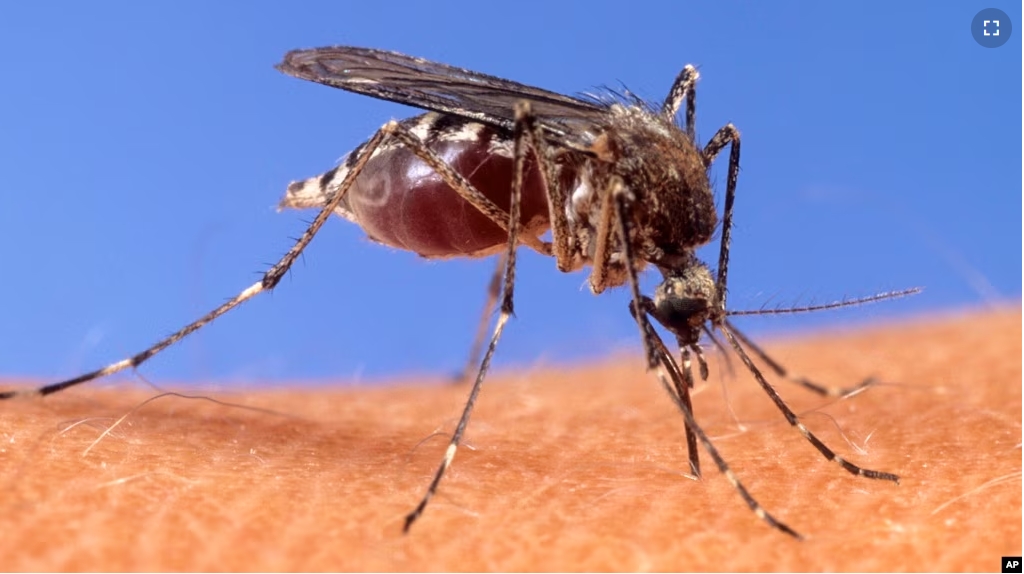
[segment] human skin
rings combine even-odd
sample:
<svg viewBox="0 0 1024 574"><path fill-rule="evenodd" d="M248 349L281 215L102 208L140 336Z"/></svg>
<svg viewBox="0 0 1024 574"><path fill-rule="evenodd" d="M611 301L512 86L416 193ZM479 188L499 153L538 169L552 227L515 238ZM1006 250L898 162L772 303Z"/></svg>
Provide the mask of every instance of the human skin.
<svg viewBox="0 0 1024 574"><path fill-rule="evenodd" d="M737 475L766 509L806 537L802 542L771 529L750 511L702 450L703 479L688 479L683 419L653 376L644 372L636 356L622 356L586 366L496 372L483 389L464 446L423 517L403 536L402 520L423 494L456 421L468 388L451 385L399 383L372 387L304 387L233 394L199 392L227 403L163 395L144 387L84 387L45 397L0 402L0 570L562 570L995 571L1002 555L1021 555L1021 309L1005 308L764 344L765 348L791 368L828 384L846 385L873 374L885 382L840 402L821 398L780 380L769 378L813 431L852 463L901 475L901 484L855 477L821 457L782 417L737 360L731 377L720 359L712 356L712 378L695 392L695 415Z"/></svg>

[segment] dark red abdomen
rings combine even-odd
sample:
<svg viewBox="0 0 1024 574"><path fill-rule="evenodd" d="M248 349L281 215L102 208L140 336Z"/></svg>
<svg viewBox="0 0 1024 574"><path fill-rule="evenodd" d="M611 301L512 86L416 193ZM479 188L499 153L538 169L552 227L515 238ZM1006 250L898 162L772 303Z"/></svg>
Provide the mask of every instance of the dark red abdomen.
<svg viewBox="0 0 1024 574"><path fill-rule="evenodd" d="M385 244L415 252L426 257L441 257L488 254L497 251L508 239L505 231L445 183L441 177L404 145L392 143L372 156L342 202L342 206L372 239ZM462 121L457 125L439 129L413 131L426 142L427 146L464 177L482 194L507 213L509 208L513 173L512 144L508 136L494 128L473 122ZM549 211L540 173L531 152L527 165L521 204L521 222L528 231L540 236L549 226ZM427 119L449 118L435 114L427 114L402 123L409 128L427 123Z"/></svg>

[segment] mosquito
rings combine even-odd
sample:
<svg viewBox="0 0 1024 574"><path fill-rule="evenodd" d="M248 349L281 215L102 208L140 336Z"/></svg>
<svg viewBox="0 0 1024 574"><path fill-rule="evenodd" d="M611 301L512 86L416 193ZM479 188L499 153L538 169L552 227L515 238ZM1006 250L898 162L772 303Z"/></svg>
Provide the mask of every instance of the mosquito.
<svg viewBox="0 0 1024 574"><path fill-rule="evenodd" d="M775 374L822 395L841 395L871 385L871 378L847 390L828 387L789 372L730 323L726 307L728 261L740 155L740 133L731 123L724 126L701 148L695 138L697 68L687 64L658 108L627 92L572 97L477 72L389 51L355 47L327 47L290 51L276 68L294 77L427 110L417 117L389 122L326 173L289 184L281 208L314 208L320 211L290 250L255 283L212 311L141 352L97 370L34 390L0 392L0 400L24 393L47 395L139 365L257 294L273 289L333 213L359 225L372 240L430 258L498 256L479 333L483 335L495 305L499 310L463 410L441 462L419 504L405 517L404 532L423 514L457 452L502 333L513 313L517 247L524 246L552 258L561 273L589 268L589 287L594 294L625 285L632 295L629 310L638 327L647 362L684 417L691 470L700 477L699 442L753 512L773 528L800 539L800 534L767 512L739 481L696 421L689 392L694 383L692 363L695 357L702 380L710 374L700 341L703 334L724 351L726 347L714 334L720 333L784 416L823 456L855 475L899 483L897 475L859 467L835 453L804 426L750 358L751 352ZM710 165L726 147L730 147L723 213L719 223L709 173ZM695 249L709 243L720 228L720 244L717 274L696 257ZM780 312L812 311L898 297L918 291L911 289L866 298ZM651 297L641 294L637 276L649 265L657 269L663 278ZM681 360L677 362L649 318L675 336ZM470 361L477 355L484 337L478 336ZM681 109L685 118L681 128L676 120Z"/></svg>

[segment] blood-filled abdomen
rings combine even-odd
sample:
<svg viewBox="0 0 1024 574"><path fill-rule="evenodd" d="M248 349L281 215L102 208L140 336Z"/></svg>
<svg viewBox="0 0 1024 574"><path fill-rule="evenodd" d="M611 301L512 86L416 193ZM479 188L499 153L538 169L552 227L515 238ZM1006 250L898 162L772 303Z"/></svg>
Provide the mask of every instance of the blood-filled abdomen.
<svg viewBox="0 0 1024 574"><path fill-rule="evenodd" d="M395 247L415 252L425 257L479 256L500 251L507 240L507 232L444 182L443 178L402 143L391 139L375 151L342 200L337 213L361 226L372 240ZM507 214L510 204L513 169L511 136L499 129L453 116L429 113L401 122L425 145L470 182L474 188ZM354 165L357 156L364 150L362 145L343 159L339 167L320 176L291 184L280 207L306 208L321 207ZM538 236L549 228L549 211L538 165L531 151L527 161L522 196L520 221L528 232ZM563 171L561 180L571 176Z"/></svg>

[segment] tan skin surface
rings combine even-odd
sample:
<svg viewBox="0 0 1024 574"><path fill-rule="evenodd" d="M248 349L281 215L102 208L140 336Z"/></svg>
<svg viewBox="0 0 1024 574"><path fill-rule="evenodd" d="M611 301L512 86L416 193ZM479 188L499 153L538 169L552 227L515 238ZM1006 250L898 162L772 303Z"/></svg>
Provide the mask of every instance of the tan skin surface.
<svg viewBox="0 0 1024 574"><path fill-rule="evenodd" d="M826 461L787 424L745 371L728 378L721 360L713 356L711 381L697 387L696 415L739 477L767 509L807 537L802 543L769 528L750 512L703 451L704 480L688 480L682 418L653 377L640 369L638 357L621 358L598 367L497 373L483 391L464 447L434 501L409 535L401 535L402 518L420 498L445 448L446 437L456 420L467 389L438 385L260 391L217 398L288 413L283 416L173 397L157 399L113 424L154 392L147 390L81 388L45 398L0 403L0 570L798 570L997 570L1000 556L1021 554L1021 316L1019 307L765 345L785 364L821 381L846 385L872 373L892 382L835 404L779 380L776 386L821 438L855 463L901 474L901 485L855 477ZM731 405L746 429L740 430L723 401L722 379Z"/></svg>

